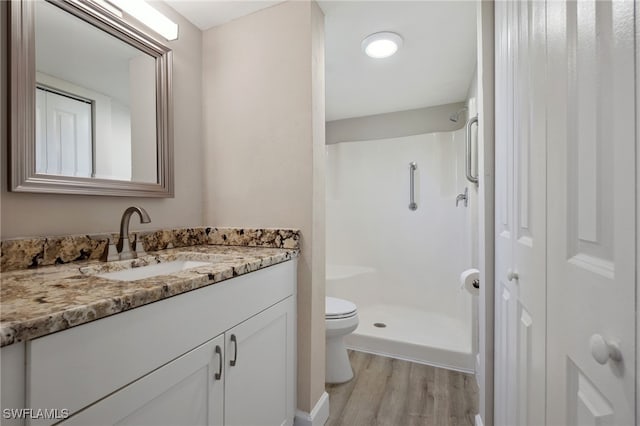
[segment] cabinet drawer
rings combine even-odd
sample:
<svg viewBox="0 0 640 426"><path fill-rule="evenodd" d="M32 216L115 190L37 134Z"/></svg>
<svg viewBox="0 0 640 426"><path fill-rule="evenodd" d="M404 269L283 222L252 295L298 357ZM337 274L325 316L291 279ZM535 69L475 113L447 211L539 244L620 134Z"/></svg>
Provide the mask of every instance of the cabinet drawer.
<svg viewBox="0 0 640 426"><path fill-rule="evenodd" d="M27 406L33 408L67 408L71 414L121 388L283 299L295 293L296 279L296 260L276 265L210 286L147 305L87 324L27 342ZM35 420L30 424L51 424L49 420Z"/></svg>

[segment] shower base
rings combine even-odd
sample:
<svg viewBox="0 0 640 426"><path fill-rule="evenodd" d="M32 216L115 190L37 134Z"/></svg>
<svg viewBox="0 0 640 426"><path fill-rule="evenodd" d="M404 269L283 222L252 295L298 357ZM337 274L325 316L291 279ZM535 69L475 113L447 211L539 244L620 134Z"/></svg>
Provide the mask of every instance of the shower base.
<svg viewBox="0 0 640 426"><path fill-rule="evenodd" d="M348 348L360 351L466 372L473 372L474 366L471 344L472 340L470 327L460 320L442 314L425 311L407 306L379 304L375 305L358 307L359 327L350 335L346 336L345 343Z"/></svg>

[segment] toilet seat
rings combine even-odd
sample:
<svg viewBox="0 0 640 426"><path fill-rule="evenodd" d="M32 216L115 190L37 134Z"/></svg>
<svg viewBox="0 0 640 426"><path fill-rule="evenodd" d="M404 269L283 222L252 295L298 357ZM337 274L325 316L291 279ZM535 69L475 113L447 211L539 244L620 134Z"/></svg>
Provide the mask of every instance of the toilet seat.
<svg viewBox="0 0 640 426"><path fill-rule="evenodd" d="M349 301L342 299L331 297L326 297L325 310L325 316L326 320L331 320L349 318L357 315L357 308L355 304Z"/></svg>

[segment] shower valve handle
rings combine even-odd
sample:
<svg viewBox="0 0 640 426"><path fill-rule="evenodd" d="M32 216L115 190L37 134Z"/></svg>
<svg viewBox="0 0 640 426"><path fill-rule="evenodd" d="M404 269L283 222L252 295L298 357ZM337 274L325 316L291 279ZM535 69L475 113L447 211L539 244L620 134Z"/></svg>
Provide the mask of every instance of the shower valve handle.
<svg viewBox="0 0 640 426"><path fill-rule="evenodd" d="M459 202L462 201L465 208L468 204L468 197L469 199L468 193L468 189L469 188L465 187L464 193L458 194L456 198L456 207L458 207Z"/></svg>

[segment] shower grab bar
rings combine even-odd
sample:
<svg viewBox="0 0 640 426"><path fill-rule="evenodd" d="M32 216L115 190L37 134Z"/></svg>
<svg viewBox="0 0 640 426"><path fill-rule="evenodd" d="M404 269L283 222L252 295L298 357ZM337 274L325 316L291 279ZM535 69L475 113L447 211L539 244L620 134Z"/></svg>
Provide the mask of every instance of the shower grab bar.
<svg viewBox="0 0 640 426"><path fill-rule="evenodd" d="M466 126L466 176L467 180L474 184L478 184L478 176L473 176L472 173L472 157L471 159L472 151L471 147L472 141L472 135L471 128L474 123L479 126L478 121L478 117L477 115L474 117L469 119Z"/></svg>
<svg viewBox="0 0 640 426"><path fill-rule="evenodd" d="M410 185L410 198L409 209L413 211L417 210L417 204L415 201L415 196L414 198L415 190L415 171L417 168L417 164L416 162L413 162L409 163Z"/></svg>

